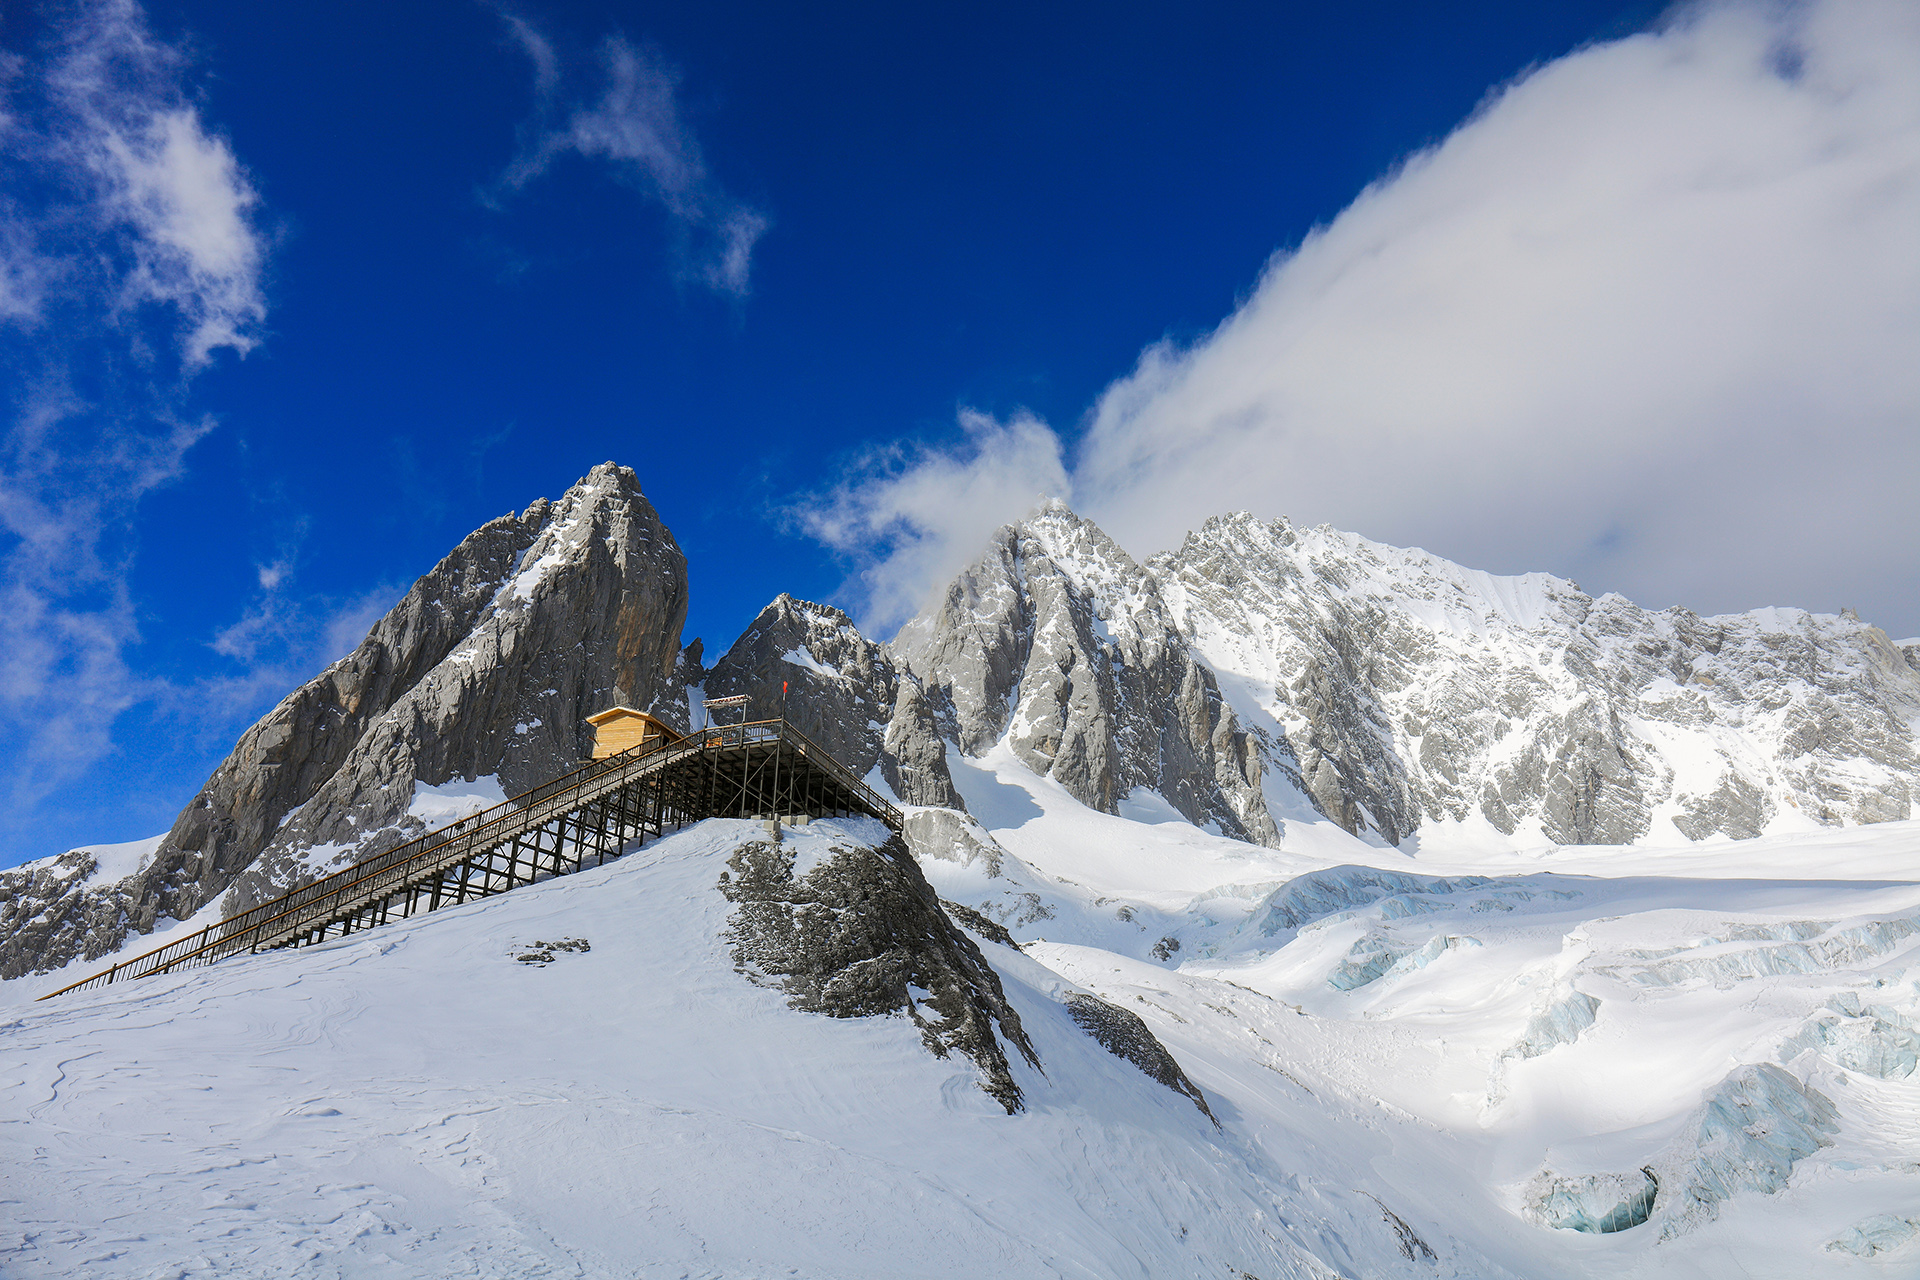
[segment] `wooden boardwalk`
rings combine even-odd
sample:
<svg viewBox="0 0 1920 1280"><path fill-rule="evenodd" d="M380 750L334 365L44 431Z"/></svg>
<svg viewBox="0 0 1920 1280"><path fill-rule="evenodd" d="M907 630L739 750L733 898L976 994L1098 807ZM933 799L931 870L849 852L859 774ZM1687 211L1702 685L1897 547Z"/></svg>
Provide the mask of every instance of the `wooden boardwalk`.
<svg viewBox="0 0 1920 1280"><path fill-rule="evenodd" d="M706 730L675 740L650 739L641 746L590 763L513 799L416 839L43 997L206 964L234 955L311 944L603 863L668 830L710 817L871 816L900 832L903 818L894 806L783 719Z"/></svg>

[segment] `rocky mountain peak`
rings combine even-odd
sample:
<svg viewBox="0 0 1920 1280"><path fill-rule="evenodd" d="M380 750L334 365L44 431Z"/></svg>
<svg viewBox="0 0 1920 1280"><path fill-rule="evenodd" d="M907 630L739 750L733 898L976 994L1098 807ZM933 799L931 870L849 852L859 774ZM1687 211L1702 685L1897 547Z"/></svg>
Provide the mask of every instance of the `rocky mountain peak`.
<svg viewBox="0 0 1920 1280"><path fill-rule="evenodd" d="M224 895L229 909L244 908L382 850L454 815L419 806L420 788L485 779L494 796L520 792L580 762L591 750L584 717L620 702L685 720L676 664L687 605L686 560L628 469L606 462L553 502L542 500L481 526L411 588L355 650L294 691L246 733L185 809L142 871L111 885L69 875L43 893L32 890L35 864L5 874L9 917L0 945L0 976L57 967L77 955L100 956L167 917L183 920Z"/></svg>
<svg viewBox="0 0 1920 1280"><path fill-rule="evenodd" d="M891 648L948 716L956 746L968 754L981 755L1002 741L1033 771L1053 778L1088 805L1111 813L1136 787L1158 792L1194 821L1262 843L1277 839L1246 741L1210 674L1190 657L1186 640L1175 628L1152 576L1098 527L1057 503L994 533L984 554L960 573L932 605L902 629Z"/></svg>
<svg viewBox="0 0 1920 1280"><path fill-rule="evenodd" d="M706 697L748 696L750 718L784 716L858 774L866 774L879 757L899 681L892 662L881 646L863 636L847 614L831 606L797 599L784 592L768 604L704 677Z"/></svg>

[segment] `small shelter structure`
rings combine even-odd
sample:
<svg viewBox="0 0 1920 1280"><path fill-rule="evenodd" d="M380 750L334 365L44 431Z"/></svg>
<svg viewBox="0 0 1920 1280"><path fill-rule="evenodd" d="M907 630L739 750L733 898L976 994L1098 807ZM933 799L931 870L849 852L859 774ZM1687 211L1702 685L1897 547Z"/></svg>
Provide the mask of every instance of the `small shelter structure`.
<svg viewBox="0 0 1920 1280"><path fill-rule="evenodd" d="M595 729L594 759L601 759L649 742L657 744L679 740L683 736L657 717L625 706L617 706L588 717L587 722Z"/></svg>

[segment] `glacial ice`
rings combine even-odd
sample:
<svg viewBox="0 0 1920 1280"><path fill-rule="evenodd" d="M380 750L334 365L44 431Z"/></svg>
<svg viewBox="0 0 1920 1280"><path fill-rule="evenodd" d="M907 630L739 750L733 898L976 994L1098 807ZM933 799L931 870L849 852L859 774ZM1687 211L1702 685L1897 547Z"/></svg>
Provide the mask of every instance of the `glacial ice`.
<svg viewBox="0 0 1920 1280"><path fill-rule="evenodd" d="M1377 980L1410 952L1392 947L1383 935L1369 934L1353 944L1347 956L1327 977L1328 984L1338 990L1350 991L1371 983Z"/></svg>
<svg viewBox="0 0 1920 1280"><path fill-rule="evenodd" d="M1403 899L1398 895L1448 894L1493 883L1492 878L1481 876L1444 877L1418 876L1347 864L1295 877L1276 891L1248 923L1261 935L1269 937L1297 930L1316 919L1339 912L1373 904L1384 898L1396 899L1390 908L1383 908L1383 915L1405 917L1431 910L1416 897Z"/></svg>
<svg viewBox="0 0 1920 1280"><path fill-rule="evenodd" d="M1749 979L1793 974L1808 975L1845 967L1856 967L1889 954L1920 931L1912 918L1898 917L1834 929L1832 922L1794 922L1786 924L1730 927L1726 937L1704 937L1696 945L1653 958L1660 953L1622 953L1630 960L1646 962L1607 968L1608 972L1643 985L1676 986L1706 980L1722 990ZM1733 945L1774 940L1778 945Z"/></svg>
<svg viewBox="0 0 1920 1280"><path fill-rule="evenodd" d="M1720 1204L1743 1190L1771 1194L1785 1187L1797 1162L1830 1143L1838 1131L1837 1112L1831 1101L1775 1065L1740 1066L1715 1088L1679 1135L1651 1162L1636 1172L1564 1176L1544 1167L1528 1187L1524 1211L1530 1219L1550 1226L1592 1233L1616 1232L1648 1220L1658 1208L1666 1219L1659 1238L1672 1239L1717 1216Z"/></svg>
<svg viewBox="0 0 1920 1280"><path fill-rule="evenodd" d="M1891 1214L1880 1214L1861 1221L1826 1246L1829 1251L1850 1253L1864 1258L1898 1249L1920 1233L1920 1220Z"/></svg>
<svg viewBox="0 0 1920 1280"><path fill-rule="evenodd" d="M1522 1038L1509 1052L1513 1056L1524 1058L1536 1057L1560 1045L1572 1043L1583 1031L1594 1023L1601 1002L1597 998L1570 988L1565 995L1554 1001L1530 1020Z"/></svg>
<svg viewBox="0 0 1920 1280"><path fill-rule="evenodd" d="M1565 1178L1544 1170L1537 1180L1529 1200L1528 1213L1534 1220L1551 1227L1596 1234L1614 1233L1637 1226L1649 1219L1658 1194L1659 1182L1651 1167L1625 1174L1605 1173Z"/></svg>
<svg viewBox="0 0 1920 1280"><path fill-rule="evenodd" d="M1348 955L1327 978L1328 984L1339 990L1351 991L1385 977L1400 977L1425 967L1447 951L1481 945L1478 940L1468 936L1437 935L1417 949L1396 948L1383 934L1369 933L1354 944Z"/></svg>
<svg viewBox="0 0 1920 1280"><path fill-rule="evenodd" d="M1830 1143L1839 1126L1834 1103L1775 1065L1745 1065L1729 1075L1704 1103L1696 1120L1655 1167L1679 1198L1661 1235L1667 1240L1717 1215L1719 1204L1745 1189L1771 1194L1785 1187L1795 1163Z"/></svg>
<svg viewBox="0 0 1920 1280"><path fill-rule="evenodd" d="M1784 1064L1809 1049L1846 1069L1885 1080L1902 1080L1912 1076L1920 1065L1920 1038L1899 1013L1882 1005L1863 1010L1852 992L1832 1002L1829 1009L1815 1016L1781 1046L1777 1056Z"/></svg>

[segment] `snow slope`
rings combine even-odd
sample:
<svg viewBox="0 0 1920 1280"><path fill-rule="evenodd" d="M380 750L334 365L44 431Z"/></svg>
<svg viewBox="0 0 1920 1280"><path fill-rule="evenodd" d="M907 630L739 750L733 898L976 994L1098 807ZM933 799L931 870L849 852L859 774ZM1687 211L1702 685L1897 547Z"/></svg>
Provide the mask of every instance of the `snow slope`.
<svg viewBox="0 0 1920 1280"><path fill-rule="evenodd" d="M78 971L0 985L0 1275L1135 1277L1913 1276L1920 1263L1920 822L1657 848L1543 846L1409 856L1304 818L1286 820L1279 850L1209 835L1144 790L1102 814L998 748L950 763L971 812L1002 856L923 864L939 894L1004 922L1027 953L982 942L1044 1064L1039 1073L1009 1053L1029 1109L1005 1116L964 1058L933 1059L908 1021L802 1015L733 970L718 871L758 824L707 821L604 867L317 947L28 1004ZM1200 1088L1221 1125L1082 1033L1060 1002L1086 992L1137 1013ZM821 822L789 836L804 863L834 842L877 839L877 824Z"/></svg>
<svg viewBox="0 0 1920 1280"><path fill-rule="evenodd" d="M722 935L728 905L713 886L728 853L759 826L714 820L660 841L611 865L325 945L11 1008L0 1031L0 1169L5 1169L0 1268L7 1276L367 1275L832 1277L1504 1274L1437 1235L1442 1263L1412 1270L1376 1200L1389 1188L1338 1146L1273 1166L1229 1103L1223 1127L1081 1033L1057 1001L1072 985L1012 950L987 946L1045 1066L1044 1076L1016 1062L1029 1110L1011 1118L977 1087L970 1062L933 1059L905 1019L837 1020L801 1014L734 973ZM799 843L870 837L872 824L818 823ZM14 996L50 979L7 984Z"/></svg>

